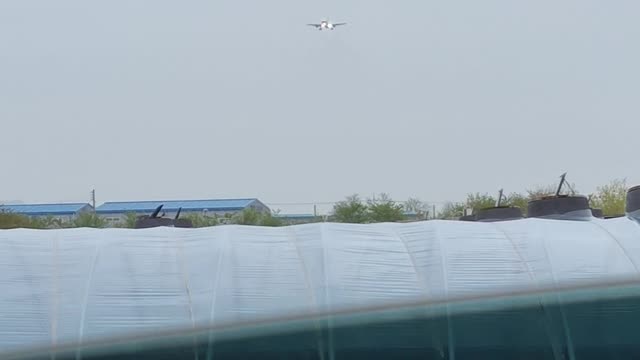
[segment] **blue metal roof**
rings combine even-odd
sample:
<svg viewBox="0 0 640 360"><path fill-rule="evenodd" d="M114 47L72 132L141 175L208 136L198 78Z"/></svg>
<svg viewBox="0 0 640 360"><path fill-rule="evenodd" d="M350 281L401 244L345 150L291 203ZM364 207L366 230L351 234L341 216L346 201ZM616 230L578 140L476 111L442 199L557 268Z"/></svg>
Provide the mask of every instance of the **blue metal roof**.
<svg viewBox="0 0 640 360"><path fill-rule="evenodd" d="M71 215L75 214L84 208L92 206L87 203L60 203L56 204L16 204L0 205L0 211L6 211L31 216L52 215Z"/></svg>
<svg viewBox="0 0 640 360"><path fill-rule="evenodd" d="M206 209L209 211L236 211L245 209L253 203L259 201L255 199L221 199L199 200L179 200L157 201L118 202L107 202L97 207L96 212L102 214L108 214L134 212L151 212L162 203L164 211L177 211L180 207L184 211L202 211Z"/></svg>

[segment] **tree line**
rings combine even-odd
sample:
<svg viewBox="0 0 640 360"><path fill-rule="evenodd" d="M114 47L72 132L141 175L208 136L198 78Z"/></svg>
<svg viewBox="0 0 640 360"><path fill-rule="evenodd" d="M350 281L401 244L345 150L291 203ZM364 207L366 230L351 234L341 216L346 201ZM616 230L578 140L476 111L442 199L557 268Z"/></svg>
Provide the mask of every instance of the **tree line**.
<svg viewBox="0 0 640 360"><path fill-rule="evenodd" d="M376 197L363 199L357 194L351 195L334 205L332 213L328 218L329 221L347 223L399 222L411 219L456 219L464 215L465 209L471 209L475 211L494 206L498 203L497 197L488 193L469 193L465 201L446 203L437 214L433 214L429 204L417 198L411 198L404 202L394 201L387 193L381 193ZM41 229L86 227L99 228L110 227L133 228L137 219L136 214L127 214L122 222L112 226L106 220L94 213L83 213L68 222L51 217L36 217L32 218L19 214L4 211L0 211L0 229L23 228ZM282 226L288 224L276 213L259 212L253 209L248 209L233 215L213 216L201 214L186 214L182 217L191 220L194 227L206 227L227 224L266 226ZM606 217L624 214L627 188L626 179L616 179L605 185L598 187L595 192L588 196L592 208L601 209ZM556 185L532 187L523 193L508 193L501 201L501 205L519 207L526 216L528 202L556 192ZM318 222L326 220L321 217L315 217L306 222ZM577 193L575 186L569 186L571 193Z"/></svg>
<svg viewBox="0 0 640 360"><path fill-rule="evenodd" d="M405 220L409 217L420 219L424 218L437 219L457 219L466 214L464 209L470 209L474 212L494 206L498 203L498 197L487 193L469 193L464 201L446 203L437 214L431 213L429 204L423 202L416 198L411 198L403 203L393 202L388 194L381 194L379 199L370 198L363 202L357 194L348 197L334 206L332 220L336 222L353 223L393 222ZM624 214L627 189L626 179L616 179L605 185L597 187L596 191L588 196L591 207L601 209L604 216L612 216ZM547 185L527 189L524 193L514 192L504 195L499 205L519 207L526 217L529 201L539 199L544 196L555 194L558 185ZM570 194L579 194L574 184L569 184Z"/></svg>
<svg viewBox="0 0 640 360"><path fill-rule="evenodd" d="M65 221L50 216L44 217L30 217L8 211L0 211L0 229L26 228L31 229L53 229L76 228L86 227L91 228L104 228L108 227L123 228L134 228L138 217L135 213L127 213L122 221L115 224L110 223L95 213L89 212L80 214L71 220ZM204 227L215 226L223 224L231 224L265 226L280 226L284 225L283 221L274 214L269 213L259 212L253 209L247 209L236 214L223 216L212 216L200 214L186 214L180 218L190 219L194 227Z"/></svg>

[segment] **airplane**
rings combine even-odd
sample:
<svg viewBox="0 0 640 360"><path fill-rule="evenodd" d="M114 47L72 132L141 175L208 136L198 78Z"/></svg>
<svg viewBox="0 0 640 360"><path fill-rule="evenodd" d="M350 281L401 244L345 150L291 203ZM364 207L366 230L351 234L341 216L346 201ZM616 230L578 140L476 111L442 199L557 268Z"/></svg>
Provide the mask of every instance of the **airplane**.
<svg viewBox="0 0 640 360"><path fill-rule="evenodd" d="M307 24L308 26L312 26L316 27L319 31L326 30L333 30L337 26L346 25L346 23L335 23L335 24L325 20L321 20L320 24Z"/></svg>

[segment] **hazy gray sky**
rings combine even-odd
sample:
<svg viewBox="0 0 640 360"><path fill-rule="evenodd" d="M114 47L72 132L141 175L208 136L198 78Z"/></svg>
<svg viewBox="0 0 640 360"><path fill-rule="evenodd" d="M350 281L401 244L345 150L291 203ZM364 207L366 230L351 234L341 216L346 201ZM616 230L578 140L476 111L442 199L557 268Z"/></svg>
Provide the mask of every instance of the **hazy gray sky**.
<svg viewBox="0 0 640 360"><path fill-rule="evenodd" d="M95 186L99 203L107 200L237 197L258 197L266 202L333 201L352 193L388 192L399 200L413 195L429 201L456 200L473 191L520 191L531 185L552 183L564 170L584 193L613 178L627 178L630 184L640 184L640 167L637 163L640 123L640 1L598 1L512 1L393 1L371 0L276 1L52 0L5 0L0 2L0 139L4 156L0 172L0 199L19 199L27 202L84 201ZM320 32L304 25L325 18L350 23L332 32Z"/></svg>

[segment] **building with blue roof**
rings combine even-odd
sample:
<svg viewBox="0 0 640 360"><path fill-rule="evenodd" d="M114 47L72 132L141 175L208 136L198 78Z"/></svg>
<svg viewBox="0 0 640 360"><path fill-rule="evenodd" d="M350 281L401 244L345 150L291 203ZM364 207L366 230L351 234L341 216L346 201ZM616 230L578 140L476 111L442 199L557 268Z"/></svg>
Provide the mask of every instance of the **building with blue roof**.
<svg viewBox="0 0 640 360"><path fill-rule="evenodd" d="M10 204L4 205L0 204L0 211L9 212L31 217L50 217L64 221L72 220L82 213L93 211L93 207L87 203L58 203L54 204Z"/></svg>
<svg viewBox="0 0 640 360"><path fill-rule="evenodd" d="M194 200L139 201L113 202L106 202L96 208L96 213L110 223L116 223L124 220L128 214L134 214L138 216L151 214L158 206L163 205L161 214L167 217L174 217L179 209L181 209L181 215L195 214L199 214L207 216L217 216L221 217L230 216L248 209L253 209L259 212L270 212L270 209L263 203L255 198L249 198L245 199L216 199Z"/></svg>

